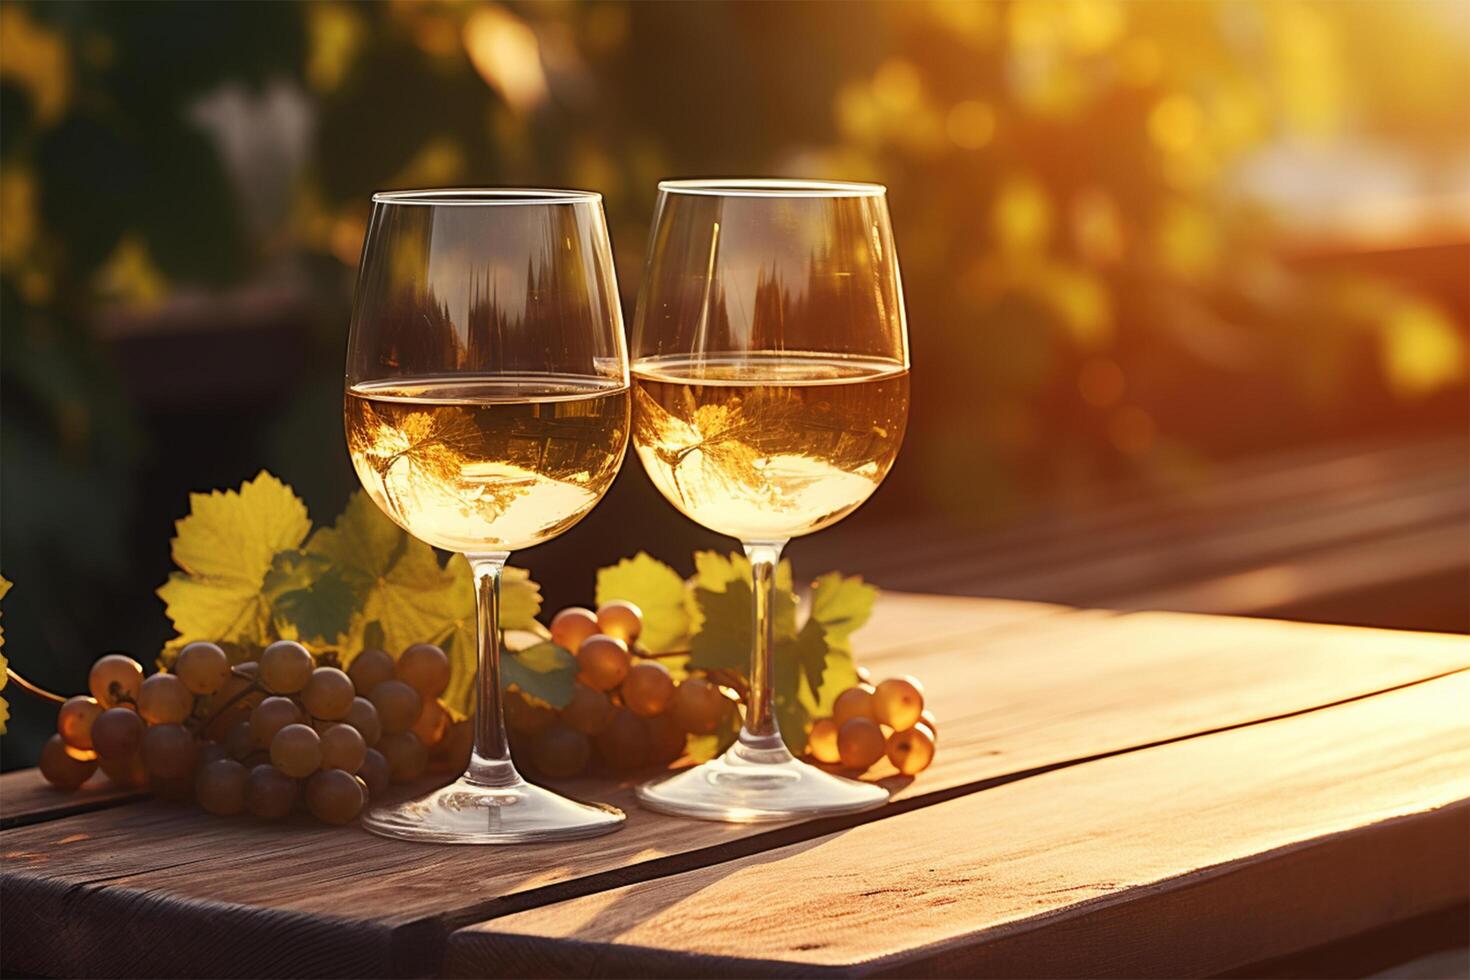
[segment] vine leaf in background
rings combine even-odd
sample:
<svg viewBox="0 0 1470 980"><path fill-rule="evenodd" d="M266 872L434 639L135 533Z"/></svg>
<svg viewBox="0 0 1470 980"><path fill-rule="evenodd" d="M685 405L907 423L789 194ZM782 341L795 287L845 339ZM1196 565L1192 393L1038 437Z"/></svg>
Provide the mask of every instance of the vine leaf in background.
<svg viewBox="0 0 1470 980"><path fill-rule="evenodd" d="M244 483L239 490L190 494L190 514L176 522L171 556L179 567L157 591L178 634L178 644L201 640L227 640L258 644L272 639L272 611L264 586L278 553L298 549L312 529L307 510L291 488L263 470L254 480Z"/></svg>
<svg viewBox="0 0 1470 980"><path fill-rule="evenodd" d="M692 602L687 585L674 569L641 551L633 557L599 570L596 577L596 602L598 606L614 600L626 600L638 605L643 615L643 626L638 643L651 653L663 653L679 649L687 645L692 624Z"/></svg>
<svg viewBox="0 0 1470 980"><path fill-rule="evenodd" d="M160 662L167 663L185 643L203 639L255 648L281 638L294 639L337 652L345 666L366 646L381 646L395 655L416 642L440 644L452 662L451 681L443 699L461 717L472 708L476 666L474 586L467 561L457 554L443 565L434 550L390 521L363 492L355 493L335 525L312 532L305 506L285 484L264 471L238 490L191 495L191 513L178 522L173 555L181 567L158 592L179 635L166 646ZM535 618L540 608L540 591L524 569L506 568L502 581L502 627L544 634ZM526 669L527 690L555 705L565 704L571 684L539 661Z"/></svg>

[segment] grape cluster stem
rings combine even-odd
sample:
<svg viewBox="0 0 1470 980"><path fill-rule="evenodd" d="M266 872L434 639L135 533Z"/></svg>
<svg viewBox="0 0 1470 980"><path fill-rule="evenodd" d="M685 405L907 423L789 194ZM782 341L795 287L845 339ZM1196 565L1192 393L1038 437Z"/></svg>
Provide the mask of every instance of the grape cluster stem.
<svg viewBox="0 0 1470 980"><path fill-rule="evenodd" d="M58 704L64 704L68 699L31 682L7 665L6 672L7 678L22 690L38 699Z"/></svg>

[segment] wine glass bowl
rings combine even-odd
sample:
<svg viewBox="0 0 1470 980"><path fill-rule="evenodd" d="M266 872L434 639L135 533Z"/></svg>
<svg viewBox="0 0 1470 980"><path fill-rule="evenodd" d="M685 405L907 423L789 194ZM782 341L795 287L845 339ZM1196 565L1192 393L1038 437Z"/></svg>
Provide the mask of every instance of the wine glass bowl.
<svg viewBox="0 0 1470 980"><path fill-rule="evenodd" d="M821 181L663 181L633 331L633 446L655 486L679 511L707 528L739 538L751 562L755 603L754 644L747 711L738 740L722 758L638 788L639 801L656 810L712 819L751 821L850 812L881 804L888 798L883 788L834 776L794 759L785 748L772 711L773 624L770 613L775 565L787 540L831 526L866 501L893 466L906 426L909 396L907 336L901 286L884 191L880 185Z"/></svg>
<svg viewBox="0 0 1470 980"><path fill-rule="evenodd" d="M361 484L385 514L411 534L437 547L466 555L476 588L479 673L476 685L475 745L467 772L455 783L407 803L374 807L362 818L365 828L385 836L450 843L503 843L588 837L618 828L625 815L610 806L579 803L523 781L510 758L502 714L500 683L499 581L508 554L562 534L589 513L609 487L623 459L629 431L629 383L620 307L599 194L578 191L491 189L399 192L375 194L357 285L348 348L344 417L349 453Z"/></svg>

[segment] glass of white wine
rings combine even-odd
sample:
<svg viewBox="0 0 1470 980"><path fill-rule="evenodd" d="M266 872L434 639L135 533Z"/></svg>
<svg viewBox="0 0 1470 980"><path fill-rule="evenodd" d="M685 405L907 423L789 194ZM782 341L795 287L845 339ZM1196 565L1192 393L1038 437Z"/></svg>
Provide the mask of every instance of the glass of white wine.
<svg viewBox="0 0 1470 980"><path fill-rule="evenodd" d="M389 517L415 537L468 558L477 595L478 666L474 749L468 769L457 781L415 801L372 808L362 820L367 829L386 836L435 842L497 844L587 837L615 830L626 817L614 807L576 802L524 781L513 766L504 725L500 681L499 589L502 571L510 552L538 544L569 530L597 504L621 466L629 431L629 379L620 306L600 195L581 191L489 189L397 192L375 194L356 288L346 370L345 427L352 463L368 495Z"/></svg>
<svg viewBox="0 0 1470 980"><path fill-rule="evenodd" d="M781 551L789 539L828 527L851 513L874 492L895 460L905 430L909 396L909 358L901 284L883 186L874 184L779 180L702 180L661 182L633 335L633 443L654 485L682 513L707 528L739 538L751 563L754 599L753 646L746 713L738 739L722 757L638 788L638 799L652 809L691 817L742 822L853 812L885 803L883 787L831 775L792 757L784 743L773 712L774 578Z"/></svg>

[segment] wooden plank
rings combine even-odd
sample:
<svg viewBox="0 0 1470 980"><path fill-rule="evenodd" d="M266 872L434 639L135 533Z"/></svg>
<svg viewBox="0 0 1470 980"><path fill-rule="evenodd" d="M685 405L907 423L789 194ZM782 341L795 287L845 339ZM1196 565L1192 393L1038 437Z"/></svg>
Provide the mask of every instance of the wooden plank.
<svg viewBox="0 0 1470 980"><path fill-rule="evenodd" d="M677 820L637 809L626 785L584 779L561 787L574 795L609 800L630 810L626 828L604 839L513 850L431 847L375 839L300 822L287 828L204 817L195 811L153 803L0 833L0 940L64 917L75 942L21 947L42 960L16 962L41 973L80 974L119 972L289 972L298 943L315 957L330 947L336 972L361 975L407 970L434 956L447 929L488 915L719 862L827 831L829 826L728 825ZM911 671L929 681L931 702L940 719L940 749L934 766L916 780L888 779L899 801L920 801L1077 759L1313 707L1470 666L1470 643L1458 638L1169 614L1116 615L1083 611L1037 617L974 636L953 632L955 599L932 604L936 636L920 634L884 663L883 672ZM922 625L925 598L884 597L878 618L897 601ZM141 949L130 937L152 930L168 935L168 944ZM335 917L351 926L322 932L318 917ZM257 956L246 955L256 942L269 948Z"/></svg>
<svg viewBox="0 0 1470 980"><path fill-rule="evenodd" d="M1394 543L1432 530L1445 535L1435 553L1445 552L1444 540L1461 546L1445 560L1470 574L1462 544L1470 525L1470 500L1463 492L1468 459L1464 439L1433 438L1412 445L1364 451L1334 446L1325 457L1303 453L1304 460L1276 458L1231 469L1206 486L1096 506L1081 514L1032 520L1009 530L968 532L951 527L869 529L860 544L839 538L813 540L796 553L798 560L877 575L893 587L925 592L1045 599L1077 604L1143 609L1158 600L1178 609L1249 613L1266 607L1228 607L1227 598L1207 591L1210 580L1346 545L1362 545L1366 565L1380 582L1407 577L1414 570L1396 565ZM1337 578L1305 579L1296 586L1309 600L1336 593ZM1182 582L1199 583L1194 593L1166 593L1157 600L1138 597ZM1407 540L1396 551L1422 559ZM1382 540L1388 550L1375 557L1370 544Z"/></svg>
<svg viewBox="0 0 1470 980"><path fill-rule="evenodd" d="M1470 732L1463 711L1470 698L1470 675L1463 674L1311 714L1140 752L1037 777L713 867L653 880L478 924L451 935L444 968L452 976L802 976L825 975L1182 976L1214 973L1470 899Z"/></svg>
<svg viewBox="0 0 1470 980"><path fill-rule="evenodd" d="M41 822L143 799L145 794L117 788L99 772L77 791L62 791L46 782L35 768L0 775L0 830Z"/></svg>

